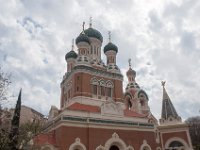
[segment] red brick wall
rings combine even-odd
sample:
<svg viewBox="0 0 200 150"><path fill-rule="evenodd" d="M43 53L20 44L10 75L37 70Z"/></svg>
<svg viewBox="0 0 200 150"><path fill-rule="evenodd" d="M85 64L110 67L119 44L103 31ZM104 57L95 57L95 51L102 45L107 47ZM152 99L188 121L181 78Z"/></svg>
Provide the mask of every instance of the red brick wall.
<svg viewBox="0 0 200 150"><path fill-rule="evenodd" d="M155 150L158 145L156 144L155 140L155 136L154 132L145 131L131 131L125 130L105 129L90 128L70 127L65 127L63 126L56 130L56 135L57 143L60 149L63 150L69 149L70 145L75 142L75 140L78 136L81 140L81 144L82 143L85 145L88 150L95 150L97 146L102 145L104 146L107 140L111 138L113 133L116 132L119 136L126 144L127 146L129 145L133 146L135 150L139 150L141 145L143 144L143 139L147 140L147 143L151 146L152 150Z"/></svg>

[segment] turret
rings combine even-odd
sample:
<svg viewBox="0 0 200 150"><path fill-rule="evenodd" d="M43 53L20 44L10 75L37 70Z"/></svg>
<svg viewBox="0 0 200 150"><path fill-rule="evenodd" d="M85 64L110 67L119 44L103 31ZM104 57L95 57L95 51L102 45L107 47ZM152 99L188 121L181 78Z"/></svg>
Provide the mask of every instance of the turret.
<svg viewBox="0 0 200 150"><path fill-rule="evenodd" d="M111 34L109 31L109 41L107 45L105 45L104 50L104 52L107 58L107 65L116 65L116 55L118 51L118 47L114 44L111 42Z"/></svg>
<svg viewBox="0 0 200 150"><path fill-rule="evenodd" d="M73 68L75 64L75 61L77 57L76 51L75 53L74 48L74 38L72 41L72 50L65 55L65 59L67 63L67 72L71 72L71 71Z"/></svg>
<svg viewBox="0 0 200 150"><path fill-rule="evenodd" d="M85 56L89 55L90 51L90 41L89 37L85 34L85 32L84 28L85 22L83 22L83 30L76 39L76 44L78 48L78 55L85 55Z"/></svg>
<svg viewBox="0 0 200 150"><path fill-rule="evenodd" d="M90 50L89 55L90 53L90 58L95 60L100 61L101 59L101 48L103 40L103 38L100 32L92 27L92 19L90 16L90 19L89 28L85 30L85 34L89 37L90 41Z"/></svg>
<svg viewBox="0 0 200 150"><path fill-rule="evenodd" d="M147 95L145 91L141 89L137 83L136 83L135 79L136 75L136 71L132 69L131 64L131 59L129 59L129 69L126 74L128 79L128 83L126 88L125 97L126 108L133 111L144 114L148 114L150 111L148 104L148 100L149 100Z"/></svg>

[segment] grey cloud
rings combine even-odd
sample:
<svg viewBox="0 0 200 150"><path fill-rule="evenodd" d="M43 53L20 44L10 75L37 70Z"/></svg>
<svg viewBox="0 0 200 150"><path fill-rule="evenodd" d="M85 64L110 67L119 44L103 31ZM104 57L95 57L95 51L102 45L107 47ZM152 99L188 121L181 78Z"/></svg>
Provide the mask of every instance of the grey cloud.
<svg viewBox="0 0 200 150"><path fill-rule="evenodd" d="M154 31L158 31L162 29L163 25L163 24L161 20L158 15L158 13L154 10L153 10L149 12L150 23L149 27L150 25L150 29L152 29Z"/></svg>
<svg viewBox="0 0 200 150"><path fill-rule="evenodd" d="M180 44L182 49L187 53L185 54L189 54L192 53L195 49L196 51L196 45L195 40L194 33L188 32L186 31L182 33L181 36Z"/></svg>
<svg viewBox="0 0 200 150"><path fill-rule="evenodd" d="M30 34L34 34L38 32L43 29L42 25L41 25L35 21L31 18L30 17L26 17L21 21L22 20L17 20L17 23L21 24Z"/></svg>

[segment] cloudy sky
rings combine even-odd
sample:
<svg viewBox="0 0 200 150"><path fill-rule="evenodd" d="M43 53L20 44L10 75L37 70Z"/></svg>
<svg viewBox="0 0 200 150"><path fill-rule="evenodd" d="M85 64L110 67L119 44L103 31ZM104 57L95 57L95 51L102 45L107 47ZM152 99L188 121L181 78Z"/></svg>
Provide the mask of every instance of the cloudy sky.
<svg viewBox="0 0 200 150"><path fill-rule="evenodd" d="M66 63L64 57L67 52L71 50L71 44L72 38L76 38L82 29L82 22L86 21L86 28L88 28L89 17L92 16L93 20L93 27L100 31L104 38L103 47L108 41L108 30L112 31L112 42L118 46L119 50L117 57L117 63L124 75L128 67L128 59L131 58L133 67L137 72L137 81L142 88L148 93L150 99L149 104L152 112L158 119L160 118L162 99L162 92L161 81L165 79L168 93L178 113L183 119L200 114L200 101L199 97L200 87L200 6L200 0L94 0L62 0L58 1L52 0L10 0L8 1L0 0L0 63L4 71L12 73L12 84L9 91L16 96L11 99L7 105L14 106L20 88L23 88L22 103L35 109L47 115L51 105L55 105L59 108L60 94L60 84L62 77L66 71ZM124 85L127 84L126 76L124 76ZM103 56L104 62L106 58Z"/></svg>

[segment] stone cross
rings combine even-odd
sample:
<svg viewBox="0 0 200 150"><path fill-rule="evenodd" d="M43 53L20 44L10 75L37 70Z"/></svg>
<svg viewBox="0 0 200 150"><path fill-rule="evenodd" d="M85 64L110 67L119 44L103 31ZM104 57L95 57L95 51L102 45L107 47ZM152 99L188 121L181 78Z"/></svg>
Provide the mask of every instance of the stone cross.
<svg viewBox="0 0 200 150"><path fill-rule="evenodd" d="M82 33L84 33L84 29L85 23L84 21L82 26L83 30Z"/></svg>
<svg viewBox="0 0 200 150"><path fill-rule="evenodd" d="M89 25L91 29L92 27L92 17L90 17Z"/></svg>
<svg viewBox="0 0 200 150"><path fill-rule="evenodd" d="M130 69L131 67L131 58L128 59L129 65Z"/></svg>
<svg viewBox="0 0 200 150"><path fill-rule="evenodd" d="M111 31L108 31L108 33L109 39L108 37L110 43L111 41Z"/></svg>
<svg viewBox="0 0 200 150"><path fill-rule="evenodd" d="M72 39L72 52L74 49L74 39Z"/></svg>

